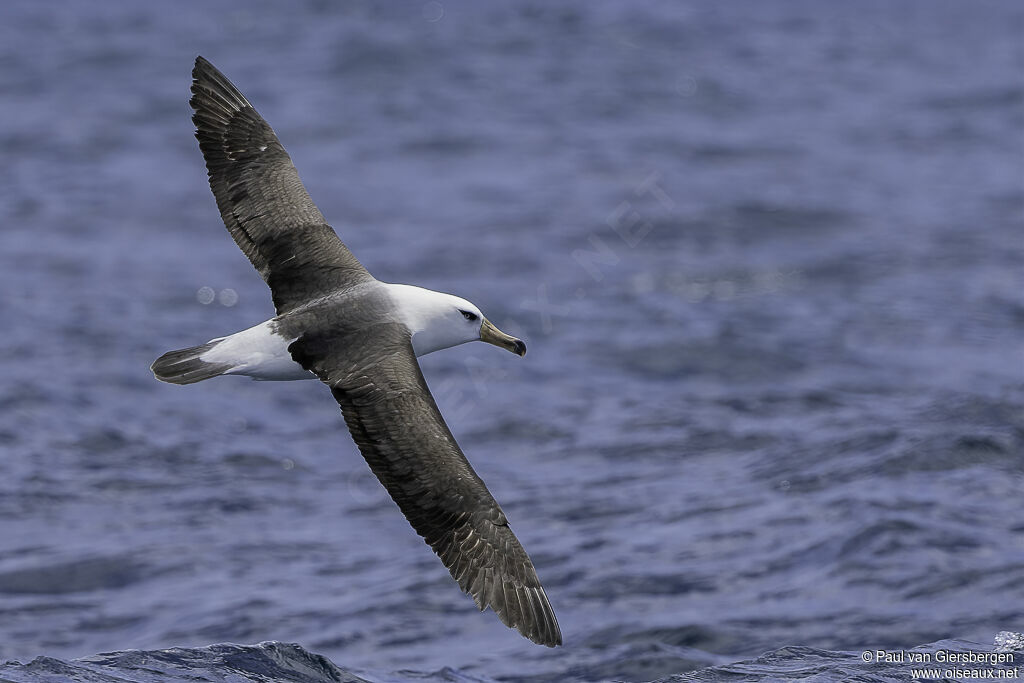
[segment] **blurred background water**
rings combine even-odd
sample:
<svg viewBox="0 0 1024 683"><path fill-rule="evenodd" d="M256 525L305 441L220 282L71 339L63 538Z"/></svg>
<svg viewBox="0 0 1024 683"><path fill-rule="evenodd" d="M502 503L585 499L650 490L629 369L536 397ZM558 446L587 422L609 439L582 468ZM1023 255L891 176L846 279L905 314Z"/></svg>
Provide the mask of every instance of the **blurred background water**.
<svg viewBox="0 0 1024 683"><path fill-rule="evenodd" d="M851 650L906 646L952 637L983 642L1024 622L1024 5L1013 1L866 3L359 2L87 3L6 0L0 14L0 658L75 657L105 650L291 640L378 680L401 670L513 680L647 680L794 645ZM156 383L147 367L160 353L248 327L272 315L268 291L221 226L188 118L189 73L196 54L204 54L234 81L276 130L326 217L376 277L459 293L531 345L526 359L474 344L422 358L425 375L454 433L531 553L561 621L566 647L546 651L476 611L367 471L326 388L313 382L268 384L229 378L182 388Z"/></svg>

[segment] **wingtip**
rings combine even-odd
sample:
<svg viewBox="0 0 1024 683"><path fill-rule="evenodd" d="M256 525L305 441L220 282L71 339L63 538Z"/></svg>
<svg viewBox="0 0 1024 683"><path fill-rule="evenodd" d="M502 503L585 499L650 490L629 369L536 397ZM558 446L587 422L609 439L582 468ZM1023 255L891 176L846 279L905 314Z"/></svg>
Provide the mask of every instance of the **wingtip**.
<svg viewBox="0 0 1024 683"><path fill-rule="evenodd" d="M199 54L195 60L192 72L193 88L194 90L197 83L205 82L218 84L227 80L223 73L218 69L208 60Z"/></svg>
<svg viewBox="0 0 1024 683"><path fill-rule="evenodd" d="M208 60L201 55L198 54L194 62L192 73L193 80L198 80L202 73L216 68Z"/></svg>
<svg viewBox="0 0 1024 683"><path fill-rule="evenodd" d="M545 613L545 619L540 623L533 626L536 637L526 636L535 643L551 648L561 646L563 642L559 625L553 611Z"/></svg>
<svg viewBox="0 0 1024 683"><path fill-rule="evenodd" d="M557 623L553 621L547 624L548 630L542 633L528 633L520 628L520 633L533 642L540 645L550 648L560 647L563 643L561 633Z"/></svg>
<svg viewBox="0 0 1024 683"><path fill-rule="evenodd" d="M553 632L539 633L535 631L528 631L524 628L517 629L522 635L532 642L550 648L560 647L563 644L562 637L559 629L557 623L553 623L548 626L553 626Z"/></svg>
<svg viewBox="0 0 1024 683"><path fill-rule="evenodd" d="M495 610L502 622L507 626L516 630L524 637L537 644L552 648L562 645L562 636L556 617L544 590L539 585L535 587L519 587L513 591L520 610L509 609L513 604L507 595L501 611Z"/></svg>
<svg viewBox="0 0 1024 683"><path fill-rule="evenodd" d="M197 55L192 73L191 97L189 103L194 112L193 119L198 132L206 128L221 130L227 123L231 115L241 110L252 106L231 81L209 61L202 56ZM202 120L201 112L206 113L209 120Z"/></svg>

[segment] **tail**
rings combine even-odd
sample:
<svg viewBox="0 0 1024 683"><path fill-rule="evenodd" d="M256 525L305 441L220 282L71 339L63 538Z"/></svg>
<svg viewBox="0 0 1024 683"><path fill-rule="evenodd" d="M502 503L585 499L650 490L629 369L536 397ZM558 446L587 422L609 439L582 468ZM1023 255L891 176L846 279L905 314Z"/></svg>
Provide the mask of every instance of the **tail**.
<svg viewBox="0 0 1024 683"><path fill-rule="evenodd" d="M201 357L220 343L223 339L216 339L201 345L185 349L170 351L164 354L153 363L151 368L156 378L164 382L182 385L193 383L221 375L235 367L231 364L203 361Z"/></svg>

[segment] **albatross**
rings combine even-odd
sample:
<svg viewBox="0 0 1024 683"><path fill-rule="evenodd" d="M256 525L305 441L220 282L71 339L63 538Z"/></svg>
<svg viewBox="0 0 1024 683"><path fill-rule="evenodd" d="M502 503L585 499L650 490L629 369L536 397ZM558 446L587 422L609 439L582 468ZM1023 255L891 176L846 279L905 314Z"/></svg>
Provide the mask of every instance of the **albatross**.
<svg viewBox="0 0 1024 683"><path fill-rule="evenodd" d="M199 146L205 160L212 191L228 232L269 286L277 316L254 327L186 349L167 352L151 365L156 379L175 384L189 384L219 376L240 375L259 380L293 380L317 378L328 385L354 441L371 468L414 529L435 552L463 591L471 595L480 611L491 607L503 623L536 643L552 647L562 644L558 622L529 556L511 530L505 514L467 460L438 409L416 360L419 356L472 341L484 341L524 357L526 343L497 329L472 302L452 295L405 284L390 284L375 279L340 239L308 195L291 160L272 129L234 85L201 55L195 62L190 102Z"/></svg>

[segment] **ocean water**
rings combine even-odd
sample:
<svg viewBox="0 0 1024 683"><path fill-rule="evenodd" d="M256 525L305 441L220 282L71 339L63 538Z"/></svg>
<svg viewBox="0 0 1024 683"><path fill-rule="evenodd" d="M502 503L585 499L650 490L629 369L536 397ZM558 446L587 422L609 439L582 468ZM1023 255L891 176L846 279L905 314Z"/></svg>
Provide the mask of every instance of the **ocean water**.
<svg viewBox="0 0 1024 683"><path fill-rule="evenodd" d="M948 640L990 644L998 631L1024 629L1024 36L1024 5L1016 2L787 3L425 2L42 3L7 0L0 13L0 660L70 659L107 651L199 648L215 643L295 642L368 680L653 680L782 651L785 657L908 647ZM525 359L475 343L420 360L447 421L533 559L561 622L565 647L537 648L474 607L398 512L356 451L328 389L315 382L259 383L231 377L180 388L154 381L147 367L161 353L245 328L272 316L269 293L220 224L188 117L189 72L201 53L235 82L276 130L325 216L377 278L449 291L474 301L499 327L528 340Z"/></svg>
<svg viewBox="0 0 1024 683"><path fill-rule="evenodd" d="M69 661L41 656L26 664L10 663L0 666L3 683L51 683L55 680L88 683L163 683L170 680L209 681L232 683L286 681L293 683L408 681L432 680L465 683L485 683L494 679L468 675L451 667L434 672L401 671L386 677L365 678L295 644L265 642L252 645L220 644L198 648L172 648L152 651L132 650L98 654ZM972 678L1019 679L1024 661L1024 634L1003 631L995 637L996 646L960 640L945 640L897 651L873 650L858 652L824 650L802 646L791 646L768 652L752 660L702 668L664 678L650 683L719 682L725 681L768 682L794 680L824 683L835 681L870 681L874 683L903 683L908 680L960 680ZM991 676L964 674L968 672L991 672Z"/></svg>

